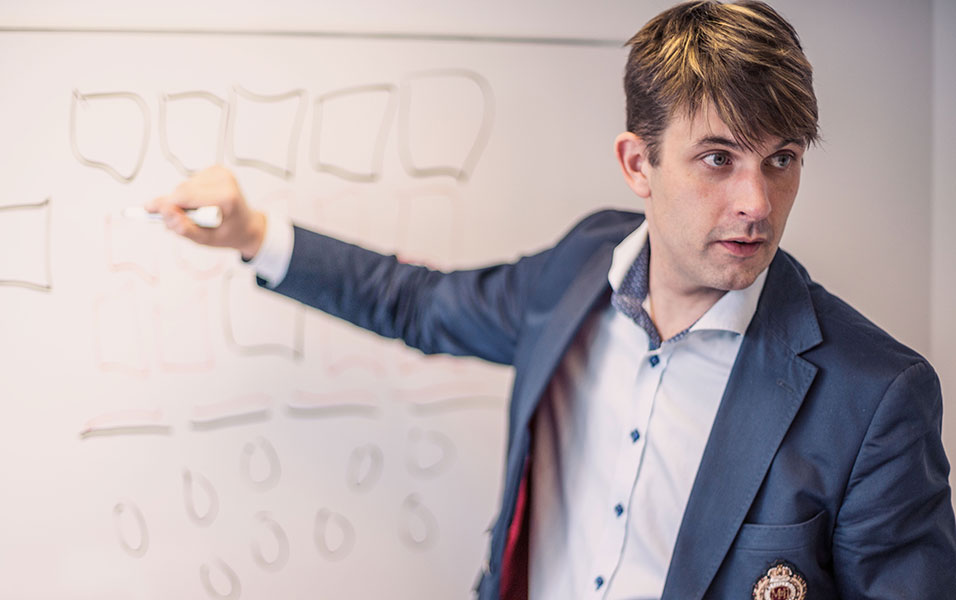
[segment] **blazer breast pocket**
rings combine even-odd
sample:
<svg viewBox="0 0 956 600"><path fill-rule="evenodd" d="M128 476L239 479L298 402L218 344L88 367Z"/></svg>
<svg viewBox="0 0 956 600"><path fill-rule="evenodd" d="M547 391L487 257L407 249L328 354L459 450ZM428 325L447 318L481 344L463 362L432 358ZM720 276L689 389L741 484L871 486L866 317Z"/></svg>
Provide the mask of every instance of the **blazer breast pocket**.
<svg viewBox="0 0 956 600"><path fill-rule="evenodd" d="M790 575L804 584L807 600L834 600L838 598L832 574L829 569L831 551L826 528L828 523L827 512L821 511L808 520L796 524L773 525L746 523L740 529L706 595L705 600L746 599L752 598L755 587L763 578L771 576L771 569L782 564L792 571Z"/></svg>
<svg viewBox="0 0 956 600"><path fill-rule="evenodd" d="M824 534L823 530L826 523L826 514L823 510L802 523L781 525L743 524L738 534L734 547L738 550L771 551L779 551L794 550L818 544Z"/></svg>

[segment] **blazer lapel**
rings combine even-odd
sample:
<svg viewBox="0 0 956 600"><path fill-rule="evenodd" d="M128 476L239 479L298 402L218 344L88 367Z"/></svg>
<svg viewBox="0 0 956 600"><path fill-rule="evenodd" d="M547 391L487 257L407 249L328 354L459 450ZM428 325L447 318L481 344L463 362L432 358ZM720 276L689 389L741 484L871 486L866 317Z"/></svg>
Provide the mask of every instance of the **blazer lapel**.
<svg viewBox="0 0 956 600"><path fill-rule="evenodd" d="M698 600L703 597L738 532L776 452L800 407L818 369L797 355L822 341L806 282L786 254L779 250L771 265L757 311L747 331L723 395L684 514L665 583L662 600Z"/></svg>

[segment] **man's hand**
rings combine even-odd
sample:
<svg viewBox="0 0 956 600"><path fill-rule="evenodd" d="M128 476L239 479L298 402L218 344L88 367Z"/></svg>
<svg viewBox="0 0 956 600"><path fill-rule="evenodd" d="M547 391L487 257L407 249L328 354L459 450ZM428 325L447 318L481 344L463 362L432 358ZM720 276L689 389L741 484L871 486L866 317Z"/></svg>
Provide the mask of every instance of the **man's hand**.
<svg viewBox="0 0 956 600"><path fill-rule="evenodd" d="M266 231L266 216L261 212L253 210L248 206L232 173L223 166L214 166L199 173L180 184L170 195L157 197L145 206L147 211L161 214L167 227L174 232L193 241L204 245L235 248L240 251L243 258L248 260L255 256L261 245ZM204 206L218 206L222 213L222 224L215 228L202 228L191 221L185 214L186 209L200 208Z"/></svg>

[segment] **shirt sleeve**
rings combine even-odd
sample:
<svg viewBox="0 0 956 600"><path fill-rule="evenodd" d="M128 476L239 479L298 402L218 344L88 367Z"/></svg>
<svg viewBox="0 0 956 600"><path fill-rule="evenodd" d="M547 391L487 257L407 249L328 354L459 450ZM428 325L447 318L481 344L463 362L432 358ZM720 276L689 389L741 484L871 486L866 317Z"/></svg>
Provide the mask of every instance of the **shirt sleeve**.
<svg viewBox="0 0 956 600"><path fill-rule="evenodd" d="M268 288L276 288L284 279L290 265L293 247L293 227L291 221L286 217L270 213L267 217L266 233L259 251L248 263L255 269L257 275L265 281Z"/></svg>

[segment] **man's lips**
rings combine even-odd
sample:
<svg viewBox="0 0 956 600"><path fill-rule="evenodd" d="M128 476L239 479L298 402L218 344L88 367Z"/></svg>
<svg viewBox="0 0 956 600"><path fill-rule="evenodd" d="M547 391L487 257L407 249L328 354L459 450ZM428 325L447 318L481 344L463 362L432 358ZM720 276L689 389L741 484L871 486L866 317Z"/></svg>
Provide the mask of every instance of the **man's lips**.
<svg viewBox="0 0 956 600"><path fill-rule="evenodd" d="M762 238L733 238L731 239L721 240L716 243L722 247L735 257L745 258L754 256L767 241Z"/></svg>

